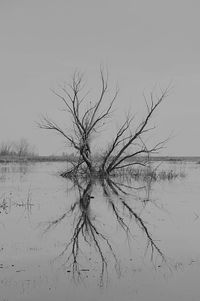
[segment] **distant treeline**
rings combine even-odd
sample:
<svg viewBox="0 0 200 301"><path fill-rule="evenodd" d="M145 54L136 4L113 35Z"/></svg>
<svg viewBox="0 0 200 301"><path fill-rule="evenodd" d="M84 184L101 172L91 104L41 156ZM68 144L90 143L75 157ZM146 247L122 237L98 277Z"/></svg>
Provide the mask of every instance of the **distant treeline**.
<svg viewBox="0 0 200 301"><path fill-rule="evenodd" d="M13 162L24 161L39 162L43 162L64 161L77 163L79 159L74 153L63 152L62 155L56 155L42 156L37 153L34 146L29 143L27 139L23 138L16 142L2 142L0 145L0 162ZM191 162L191 161L200 163L200 157L195 156L152 156L148 159L151 161L167 161L171 162L184 161ZM95 154L93 159L95 163L102 160L102 156L98 154ZM146 157L142 156L136 156L133 160L140 161L144 161ZM127 160L130 162L132 159ZM110 159L112 159L112 155Z"/></svg>

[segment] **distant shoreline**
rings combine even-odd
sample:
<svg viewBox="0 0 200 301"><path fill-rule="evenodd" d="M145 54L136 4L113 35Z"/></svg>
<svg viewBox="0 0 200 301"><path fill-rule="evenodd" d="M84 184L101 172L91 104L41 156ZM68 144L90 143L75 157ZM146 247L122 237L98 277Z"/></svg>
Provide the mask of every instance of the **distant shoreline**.
<svg viewBox="0 0 200 301"><path fill-rule="evenodd" d="M0 156L0 163L15 163L42 162L73 162L77 160L74 156L73 158L69 156L56 156L52 155L50 156L33 156L29 157L9 156ZM195 162L200 163L200 156L152 156L150 161L158 161L175 162L179 161L188 162ZM145 158L142 157L137 157L137 160L141 160Z"/></svg>
<svg viewBox="0 0 200 301"><path fill-rule="evenodd" d="M27 157L9 156L0 156L0 163L18 163L35 162L57 162L62 161L60 162L73 161L68 158L61 156L35 156Z"/></svg>

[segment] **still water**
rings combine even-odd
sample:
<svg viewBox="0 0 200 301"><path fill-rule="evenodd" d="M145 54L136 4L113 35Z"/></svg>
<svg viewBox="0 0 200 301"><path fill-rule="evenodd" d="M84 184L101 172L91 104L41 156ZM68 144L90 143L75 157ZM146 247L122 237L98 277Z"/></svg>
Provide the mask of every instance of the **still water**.
<svg viewBox="0 0 200 301"><path fill-rule="evenodd" d="M200 223L200 165L196 163L178 163L162 164L159 168L167 170L183 171L186 176L177 178L173 180L163 180L148 182L115 179L110 182L75 183L58 176L66 167L64 163L0 164L0 301L65 301L99 301L110 300L123 301L136 300L141 301L200 300L200 239L199 235Z"/></svg>

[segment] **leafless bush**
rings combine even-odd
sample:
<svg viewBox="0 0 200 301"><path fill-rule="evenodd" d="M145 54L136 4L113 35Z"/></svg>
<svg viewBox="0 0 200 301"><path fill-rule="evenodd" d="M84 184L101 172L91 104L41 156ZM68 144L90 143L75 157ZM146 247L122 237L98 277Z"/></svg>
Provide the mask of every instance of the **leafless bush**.
<svg viewBox="0 0 200 301"><path fill-rule="evenodd" d="M23 157L34 156L35 154L35 147L30 144L27 139L23 138L19 140L21 141L13 142L2 142L0 146L0 156L14 156Z"/></svg>
<svg viewBox="0 0 200 301"><path fill-rule="evenodd" d="M13 149L13 143L11 142L2 142L0 146L0 155L2 156L6 156L12 154L14 150Z"/></svg>

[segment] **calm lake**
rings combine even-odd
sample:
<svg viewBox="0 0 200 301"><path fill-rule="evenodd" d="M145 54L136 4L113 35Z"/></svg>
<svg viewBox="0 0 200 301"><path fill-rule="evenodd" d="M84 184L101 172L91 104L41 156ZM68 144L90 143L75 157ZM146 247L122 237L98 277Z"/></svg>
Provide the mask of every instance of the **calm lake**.
<svg viewBox="0 0 200 301"><path fill-rule="evenodd" d="M110 182L95 183L86 183L83 179L79 184L60 177L59 173L67 167L66 163L60 162L53 163L7 163L0 165L0 301L80 301L102 301L106 300L127 301L177 301L200 300L200 239L199 235L200 223L200 165L195 162L180 162L162 163L158 168L162 170L181 172L182 176L171 180L163 179L156 181L135 181L128 179L114 179Z"/></svg>

